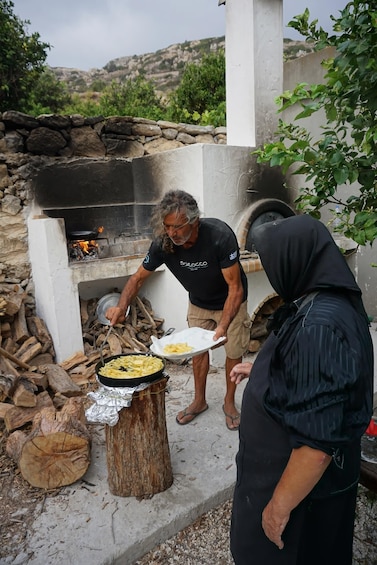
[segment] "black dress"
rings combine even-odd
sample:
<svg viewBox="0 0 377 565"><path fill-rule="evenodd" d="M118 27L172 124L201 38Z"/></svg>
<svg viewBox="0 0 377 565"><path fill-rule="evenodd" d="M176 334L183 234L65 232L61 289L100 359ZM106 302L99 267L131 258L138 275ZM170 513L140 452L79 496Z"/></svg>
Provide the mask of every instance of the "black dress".
<svg viewBox="0 0 377 565"><path fill-rule="evenodd" d="M325 290L320 292L299 311L295 305L279 331L272 333L264 345L255 362L243 396L239 451L237 455L237 480L234 495L231 534L231 549L236 565L350 565L352 561L352 542L354 515L360 460L360 438L370 418L373 371L373 350L368 326L364 316L356 310L345 294ZM332 461L316 487L292 512L282 537L285 545L281 551L266 537L262 528L262 514L287 464L292 448L308 445L330 454Z"/></svg>

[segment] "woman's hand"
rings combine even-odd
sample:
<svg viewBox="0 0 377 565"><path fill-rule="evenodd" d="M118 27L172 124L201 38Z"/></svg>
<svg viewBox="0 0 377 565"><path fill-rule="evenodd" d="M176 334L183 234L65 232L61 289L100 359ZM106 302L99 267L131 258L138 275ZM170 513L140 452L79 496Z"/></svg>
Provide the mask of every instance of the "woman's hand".
<svg viewBox="0 0 377 565"><path fill-rule="evenodd" d="M249 377L253 364L250 362L241 362L243 363L239 363L233 367L230 373L230 380L236 384L238 384L244 379L248 377Z"/></svg>
<svg viewBox="0 0 377 565"><path fill-rule="evenodd" d="M291 513L283 512L275 506L272 499L270 501L265 508L262 514L262 526L265 534L271 542L273 542L279 549L283 549L284 543L282 540L282 535L287 524Z"/></svg>

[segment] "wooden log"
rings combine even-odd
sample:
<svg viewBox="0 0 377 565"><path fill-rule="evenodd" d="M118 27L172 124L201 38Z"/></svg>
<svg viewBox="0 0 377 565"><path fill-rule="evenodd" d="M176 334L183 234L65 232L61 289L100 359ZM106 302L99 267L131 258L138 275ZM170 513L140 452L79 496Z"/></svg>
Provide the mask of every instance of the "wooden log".
<svg viewBox="0 0 377 565"><path fill-rule="evenodd" d="M12 374L6 374L4 375L0 375L0 401L2 402L7 398L11 398L12 393L15 389L17 380L18 380L18 376L16 376Z"/></svg>
<svg viewBox="0 0 377 565"><path fill-rule="evenodd" d="M5 309L5 311L6 315L10 316L14 316L19 310L23 301L25 294L22 292L18 293L14 293L8 294L5 298L7 303Z"/></svg>
<svg viewBox="0 0 377 565"><path fill-rule="evenodd" d="M1 334L4 339L13 337L12 336L11 327L9 322L2 322L1 325Z"/></svg>
<svg viewBox="0 0 377 565"><path fill-rule="evenodd" d="M11 409L9 409L6 413L4 417L4 422L7 430L10 432L22 427L26 424L32 422L35 415L39 413L43 408L49 407L53 407L53 403L47 391L45 391L37 395L37 402L35 407L27 408L22 408L11 405Z"/></svg>
<svg viewBox="0 0 377 565"><path fill-rule="evenodd" d="M0 402L0 419L4 420L5 416L5 415L13 406L12 404L3 402Z"/></svg>
<svg viewBox="0 0 377 565"><path fill-rule="evenodd" d="M110 490L114 495L121 496L149 497L168 488L172 485L173 479L166 424L165 399L165 393L168 377L163 377L142 391L134 393L131 406L120 411L118 423L114 427L106 426L106 438L108 481Z"/></svg>
<svg viewBox="0 0 377 565"><path fill-rule="evenodd" d="M36 406L37 402L37 397L36 393L38 389L32 382L21 376L18 380L16 388L12 395L12 399L15 406L28 408Z"/></svg>
<svg viewBox="0 0 377 565"><path fill-rule="evenodd" d="M24 363L28 363L34 357L42 352L42 346L35 336L33 336L23 342L17 353L17 358Z"/></svg>
<svg viewBox="0 0 377 565"><path fill-rule="evenodd" d="M60 367L64 369L66 371L68 371L77 365L78 365L87 361L87 357L84 353L80 352L78 352L74 354L69 358L60 363Z"/></svg>
<svg viewBox="0 0 377 565"><path fill-rule="evenodd" d="M74 383L67 372L63 368L58 365L51 364L44 366L44 370L47 377L48 382L49 386L54 393L60 393L66 396L71 397L83 395L79 386Z"/></svg>
<svg viewBox="0 0 377 565"><path fill-rule="evenodd" d="M49 332L45 323L42 319L37 316L28 317L27 322L30 333L37 338L38 342L42 343L42 353L49 352L53 354L53 345L52 338Z"/></svg>
<svg viewBox="0 0 377 565"><path fill-rule="evenodd" d="M21 344L27 340L30 336L27 325L26 321L25 312L25 305L21 304L20 308L14 318L12 326L13 332L13 338L16 343Z"/></svg>
<svg viewBox="0 0 377 565"><path fill-rule="evenodd" d="M140 297L136 296L136 301L139 308L142 313L147 320L148 320L152 327L156 327L156 325L154 319L152 315L148 310L148 309L141 299Z"/></svg>
<svg viewBox="0 0 377 565"><path fill-rule="evenodd" d="M111 355L118 355L122 354L122 346L119 339L116 335L112 334L111 333L108 337L108 344L110 349Z"/></svg>
<svg viewBox="0 0 377 565"><path fill-rule="evenodd" d="M46 408L35 416L30 434L26 438L24 433L16 432L9 436L6 447L7 454L17 463L23 478L35 487L46 489L53 489L74 483L84 475L90 465L90 454L91 444L90 435L83 421L83 402L70 402L78 399L69 399L59 413L53 408Z"/></svg>
<svg viewBox="0 0 377 565"><path fill-rule="evenodd" d="M36 386L39 391L47 390L46 389L48 385L48 382L46 374L42 373L34 372L22 372L22 377L28 380Z"/></svg>
<svg viewBox="0 0 377 565"><path fill-rule="evenodd" d="M8 359L19 366L27 370L31 370L31 367L26 363L15 356L11 354L1 347L0 348L0 354L7 359Z"/></svg>

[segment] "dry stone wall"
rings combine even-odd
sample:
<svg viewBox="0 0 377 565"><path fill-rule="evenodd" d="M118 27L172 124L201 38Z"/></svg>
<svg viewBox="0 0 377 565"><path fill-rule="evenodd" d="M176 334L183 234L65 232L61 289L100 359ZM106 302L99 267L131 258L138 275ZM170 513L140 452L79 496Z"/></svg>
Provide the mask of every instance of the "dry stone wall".
<svg viewBox="0 0 377 565"><path fill-rule="evenodd" d="M88 118L78 115L67 116L59 115L42 115L36 118L16 111L7 111L0 115L0 283L19 285L26 291L31 308L33 304L33 291L28 251L27 218L33 208L33 193L30 180L39 167L49 162L61 162L84 157L108 160L123 158L129 159L199 143L226 144L226 128L205 127L187 124L128 117L111 117L106 119L101 116Z"/></svg>

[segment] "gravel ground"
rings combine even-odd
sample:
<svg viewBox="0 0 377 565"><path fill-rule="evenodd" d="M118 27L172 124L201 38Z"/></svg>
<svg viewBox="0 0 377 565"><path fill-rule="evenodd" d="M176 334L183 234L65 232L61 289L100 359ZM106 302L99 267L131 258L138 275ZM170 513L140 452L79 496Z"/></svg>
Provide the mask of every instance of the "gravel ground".
<svg viewBox="0 0 377 565"><path fill-rule="evenodd" d="M134 565L172 565L176 564L195 565L234 565L229 549L229 534L231 510L231 500L205 514L175 536L163 543L134 563ZM360 485L359 490L355 525L353 565L377 565L377 531L376 527L377 509L377 496Z"/></svg>

